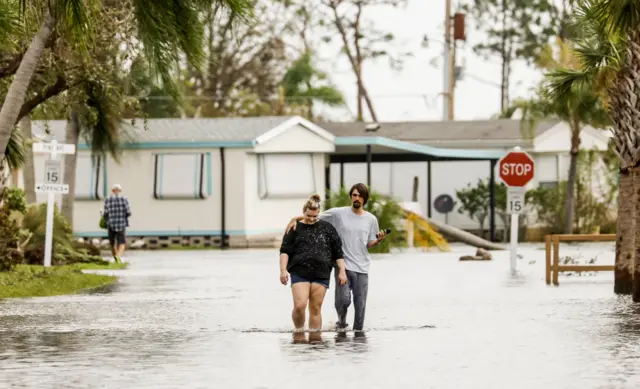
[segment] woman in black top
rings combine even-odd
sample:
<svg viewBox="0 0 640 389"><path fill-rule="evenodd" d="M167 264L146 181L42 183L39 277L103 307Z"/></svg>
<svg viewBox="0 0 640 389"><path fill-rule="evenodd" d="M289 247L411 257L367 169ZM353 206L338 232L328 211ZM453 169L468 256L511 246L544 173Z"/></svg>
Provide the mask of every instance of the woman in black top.
<svg viewBox="0 0 640 389"><path fill-rule="evenodd" d="M338 278L341 285L346 283L347 279L343 256L341 240L336 230L330 223L317 219L320 211L320 196L316 194L309 198L303 207L304 219L298 222L295 230L291 229L283 238L280 250L280 280L283 285L287 284L290 273L294 305L292 317L296 331L303 330L305 321L305 310L309 304L309 330L314 331L320 331L322 324L321 309L325 294L330 284L330 274L335 264L338 268Z"/></svg>

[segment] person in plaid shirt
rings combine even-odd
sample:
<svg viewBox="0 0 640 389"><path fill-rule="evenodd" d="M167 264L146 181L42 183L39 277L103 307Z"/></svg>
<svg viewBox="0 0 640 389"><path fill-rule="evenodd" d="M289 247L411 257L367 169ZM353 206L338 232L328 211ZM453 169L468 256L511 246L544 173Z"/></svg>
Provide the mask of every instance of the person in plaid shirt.
<svg viewBox="0 0 640 389"><path fill-rule="evenodd" d="M112 185L112 194L105 200L103 214L107 226L108 236L115 262L120 262L120 258L125 248L126 239L125 235L126 227L128 227L128 219L131 215L129 202L127 197L120 194L122 189L119 184Z"/></svg>

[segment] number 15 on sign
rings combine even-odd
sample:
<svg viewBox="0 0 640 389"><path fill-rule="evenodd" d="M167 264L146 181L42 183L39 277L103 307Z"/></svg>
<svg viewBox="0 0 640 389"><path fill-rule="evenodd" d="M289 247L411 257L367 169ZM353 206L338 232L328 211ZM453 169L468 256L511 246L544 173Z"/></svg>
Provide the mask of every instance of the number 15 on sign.
<svg viewBox="0 0 640 389"><path fill-rule="evenodd" d="M48 184L58 184L60 179L61 174L61 161L55 160L46 160L45 163L45 182Z"/></svg>
<svg viewBox="0 0 640 389"><path fill-rule="evenodd" d="M507 210L509 214L519 214L524 211L525 201L525 187L509 187L507 190Z"/></svg>

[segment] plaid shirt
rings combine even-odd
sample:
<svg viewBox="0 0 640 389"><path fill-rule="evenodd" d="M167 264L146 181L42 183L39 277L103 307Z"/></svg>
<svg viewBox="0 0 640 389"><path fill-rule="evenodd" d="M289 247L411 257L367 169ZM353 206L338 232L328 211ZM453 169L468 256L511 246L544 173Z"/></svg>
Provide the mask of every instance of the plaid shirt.
<svg viewBox="0 0 640 389"><path fill-rule="evenodd" d="M128 218L131 214L129 203L127 197L118 195L111 195L105 200L103 213L108 229L115 231L123 231L128 225Z"/></svg>

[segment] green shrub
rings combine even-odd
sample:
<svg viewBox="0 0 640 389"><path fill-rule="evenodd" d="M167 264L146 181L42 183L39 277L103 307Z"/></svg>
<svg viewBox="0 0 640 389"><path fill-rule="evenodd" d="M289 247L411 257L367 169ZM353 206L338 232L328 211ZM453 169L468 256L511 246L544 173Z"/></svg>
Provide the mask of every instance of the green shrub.
<svg viewBox="0 0 640 389"><path fill-rule="evenodd" d="M11 213L7 206L3 205L0 209L0 272L4 272L12 270L14 266L21 263L23 259L22 254L18 249L19 241L19 228L15 220L11 217Z"/></svg>
<svg viewBox="0 0 640 389"><path fill-rule="evenodd" d="M24 192L21 188L15 187L6 187L4 194L4 204L8 207L9 211L14 211L22 213L26 212L27 206L26 198Z"/></svg>
<svg viewBox="0 0 640 389"><path fill-rule="evenodd" d="M64 217L58 210L57 206L54 206L53 239L52 237L52 265L61 265L77 263L83 263L108 264L100 255L100 249L88 243L80 243L73 240L72 230ZM46 232L46 213L47 205L44 203L29 206L26 211L22 220L22 229L31 234L31 238L24 250L25 264L39 265L43 264Z"/></svg>
<svg viewBox="0 0 640 389"><path fill-rule="evenodd" d="M27 247L29 249L39 247L45 245L46 229L46 215L47 203L41 203L29 206L26 211L22 220L22 228L32 233L32 237ZM69 225L58 209L54 204L53 240L53 247L60 246L70 247L72 244L72 231Z"/></svg>

